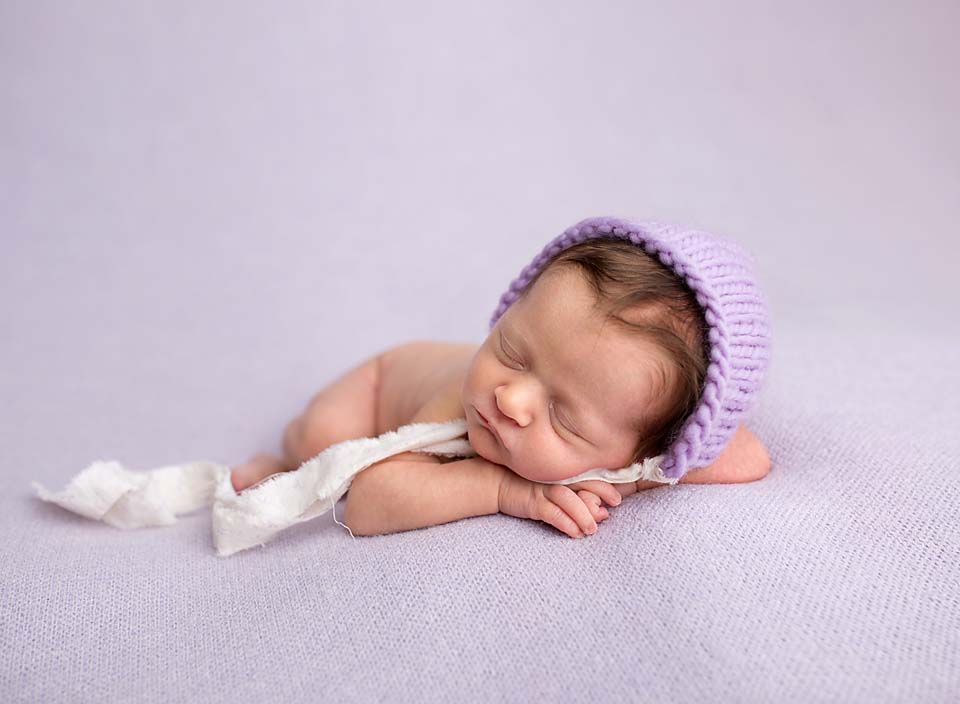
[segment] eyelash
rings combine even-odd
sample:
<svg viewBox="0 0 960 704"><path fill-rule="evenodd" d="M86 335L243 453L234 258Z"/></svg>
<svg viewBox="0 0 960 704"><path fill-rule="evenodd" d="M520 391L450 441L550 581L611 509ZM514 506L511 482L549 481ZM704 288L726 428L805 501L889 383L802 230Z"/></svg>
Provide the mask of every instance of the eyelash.
<svg viewBox="0 0 960 704"><path fill-rule="evenodd" d="M557 419L558 424L566 431L574 435L578 435L574 431L561 421L559 414L556 412L554 403L551 401L549 405L554 415ZM508 354L503 343L502 336L500 337L500 348L503 355L510 361L522 366L522 362L515 359Z"/></svg>

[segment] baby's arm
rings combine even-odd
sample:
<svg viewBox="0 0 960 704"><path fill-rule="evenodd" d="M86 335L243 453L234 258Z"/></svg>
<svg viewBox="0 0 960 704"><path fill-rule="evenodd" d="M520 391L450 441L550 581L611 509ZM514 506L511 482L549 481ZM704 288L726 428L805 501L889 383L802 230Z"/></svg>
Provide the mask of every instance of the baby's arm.
<svg viewBox="0 0 960 704"><path fill-rule="evenodd" d="M677 483L709 484L716 483L739 483L755 481L761 479L769 473L772 465L767 449L758 438L745 427L741 425L717 459L709 465L689 471ZM638 492L669 485L660 482L645 480L638 480L634 482L612 484L623 498ZM604 486L600 480L589 480L566 485L576 490L596 491Z"/></svg>
<svg viewBox="0 0 960 704"><path fill-rule="evenodd" d="M684 483L706 484L713 483L739 483L756 481L766 476L773 466L767 449L760 440L743 425L740 425L722 453L709 465L689 471L679 482ZM639 490L650 487L638 487Z"/></svg>
<svg viewBox="0 0 960 704"><path fill-rule="evenodd" d="M355 535L374 535L403 531L440 524L464 518L501 512L512 516L543 521L576 538L597 532L597 523L609 517L606 510L566 487L529 481L517 475L509 469L478 456L442 464L429 456L407 452L369 467L355 477L348 492L344 521ZM611 488L613 497L619 504L619 498Z"/></svg>
<svg viewBox="0 0 960 704"><path fill-rule="evenodd" d="M354 477L347 494L344 521L355 535L376 535L403 531L445 523L463 518L498 513L498 492L504 468L477 457L442 463L435 458L419 453L408 452L397 455L367 468Z"/></svg>

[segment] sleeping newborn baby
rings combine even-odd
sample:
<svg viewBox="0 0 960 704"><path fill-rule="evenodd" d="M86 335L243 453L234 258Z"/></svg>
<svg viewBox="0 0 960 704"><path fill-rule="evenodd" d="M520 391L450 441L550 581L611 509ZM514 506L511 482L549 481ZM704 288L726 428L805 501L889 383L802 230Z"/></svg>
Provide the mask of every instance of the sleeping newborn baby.
<svg viewBox="0 0 960 704"><path fill-rule="evenodd" d="M284 431L282 458L263 453L231 468L232 485L239 493L276 473L293 470L329 446L353 438L374 437L407 424L464 419L475 457L456 459L417 452L398 453L359 472L350 484L343 520L355 535L373 535L413 529L496 512L548 523L573 538L592 534L624 496L665 484L750 482L764 477L772 466L764 445L741 424L766 370L768 339L765 304L737 253L706 233L611 218L592 218L578 224L550 243L503 297L489 333L481 345L421 341L397 346L361 363L318 393ZM661 479L616 483L595 479L562 483L592 468L621 468L655 456L663 469Z"/></svg>

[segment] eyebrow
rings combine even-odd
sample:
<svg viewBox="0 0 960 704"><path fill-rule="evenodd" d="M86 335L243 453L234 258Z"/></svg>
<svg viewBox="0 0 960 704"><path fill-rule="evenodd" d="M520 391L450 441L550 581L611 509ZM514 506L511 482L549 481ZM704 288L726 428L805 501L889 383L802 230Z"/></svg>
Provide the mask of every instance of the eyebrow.
<svg viewBox="0 0 960 704"><path fill-rule="evenodd" d="M574 424L572 419L567 418L568 423L574 426L573 431L583 440L594 447L598 447L594 442L584 435L582 426L584 425L583 413L573 401L569 394L564 393L564 406L568 405L572 407L572 413L581 416L580 423ZM511 337L517 337L526 348L529 357L532 361L533 356L530 350L530 346L522 335L512 329L512 325L507 324L505 320L500 330L501 343L502 343L505 330L511 328L509 332Z"/></svg>

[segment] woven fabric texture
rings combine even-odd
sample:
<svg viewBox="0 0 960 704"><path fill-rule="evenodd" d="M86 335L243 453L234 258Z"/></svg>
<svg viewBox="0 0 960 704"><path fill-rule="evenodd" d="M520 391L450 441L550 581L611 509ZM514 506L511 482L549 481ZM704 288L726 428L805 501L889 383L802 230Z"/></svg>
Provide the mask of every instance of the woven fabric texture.
<svg viewBox="0 0 960 704"><path fill-rule="evenodd" d="M956 306L960 86L949 67L960 65L960 3L935 3L497 3L135 3L5 2L0 10L0 668L0 704L391 703L956 704L960 690L960 331ZM768 371L746 426L768 447L774 468L764 480L747 484L662 486L627 497L588 539L572 540L545 523L495 514L392 535L354 538L339 525L346 504L227 559L215 555L208 508L182 517L174 527L122 531L37 499L31 481L56 489L95 459L117 459L135 471L193 459L235 464L260 451L279 452L285 426L323 386L373 352L418 338L482 343L497 295L554 232L590 213L628 213L729 234L754 254L775 329Z"/></svg>

